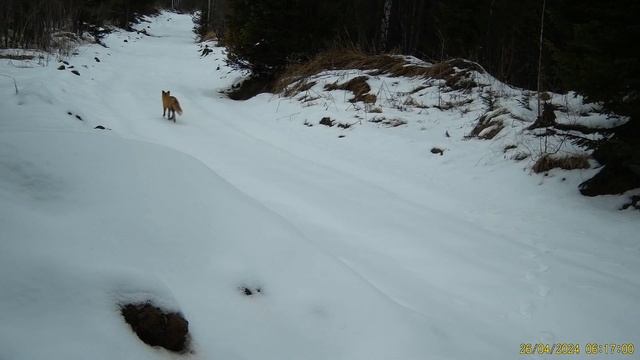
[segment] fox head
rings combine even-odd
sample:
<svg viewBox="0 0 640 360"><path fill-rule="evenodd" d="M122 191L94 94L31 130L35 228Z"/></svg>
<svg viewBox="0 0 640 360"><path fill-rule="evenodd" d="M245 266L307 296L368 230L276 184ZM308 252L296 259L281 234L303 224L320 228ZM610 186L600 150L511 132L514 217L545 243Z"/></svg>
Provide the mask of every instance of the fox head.
<svg viewBox="0 0 640 360"><path fill-rule="evenodd" d="M162 91L162 95L163 97L166 96L170 96L170 91L166 91L166 93L163 89Z"/></svg>

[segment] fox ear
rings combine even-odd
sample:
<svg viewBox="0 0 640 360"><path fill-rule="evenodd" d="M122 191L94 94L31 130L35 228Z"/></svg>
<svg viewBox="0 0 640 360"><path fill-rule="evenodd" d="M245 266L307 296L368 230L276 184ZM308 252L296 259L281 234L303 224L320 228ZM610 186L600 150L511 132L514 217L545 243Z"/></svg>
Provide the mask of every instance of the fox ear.
<svg viewBox="0 0 640 360"><path fill-rule="evenodd" d="M162 89L162 94L164 95L167 93L163 90Z"/></svg>

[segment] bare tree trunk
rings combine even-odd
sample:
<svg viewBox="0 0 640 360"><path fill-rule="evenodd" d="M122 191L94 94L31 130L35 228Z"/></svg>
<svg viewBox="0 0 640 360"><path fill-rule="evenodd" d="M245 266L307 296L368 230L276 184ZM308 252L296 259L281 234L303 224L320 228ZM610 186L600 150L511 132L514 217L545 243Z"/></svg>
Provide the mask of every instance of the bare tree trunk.
<svg viewBox="0 0 640 360"><path fill-rule="evenodd" d="M380 47L379 51L385 51L387 46L387 40L390 21L390 18L393 0L385 0L383 11L383 16L381 25L380 40L379 47Z"/></svg>
<svg viewBox="0 0 640 360"><path fill-rule="evenodd" d="M546 0L543 0L542 4L541 21L539 47L538 71L537 78L537 91L538 95L537 104L538 119L542 118L541 117L541 98L540 94L541 88L541 77L542 59L543 41L544 19Z"/></svg>

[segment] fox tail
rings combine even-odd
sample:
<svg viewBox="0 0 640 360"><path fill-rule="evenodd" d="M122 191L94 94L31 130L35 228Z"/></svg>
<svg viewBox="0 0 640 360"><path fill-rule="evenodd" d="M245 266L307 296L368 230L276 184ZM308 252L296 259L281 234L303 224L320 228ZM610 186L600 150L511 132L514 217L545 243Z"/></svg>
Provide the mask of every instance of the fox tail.
<svg viewBox="0 0 640 360"><path fill-rule="evenodd" d="M175 107L174 111L175 111L180 115L182 115L182 111L183 112L181 107L179 103L176 98L175 103Z"/></svg>

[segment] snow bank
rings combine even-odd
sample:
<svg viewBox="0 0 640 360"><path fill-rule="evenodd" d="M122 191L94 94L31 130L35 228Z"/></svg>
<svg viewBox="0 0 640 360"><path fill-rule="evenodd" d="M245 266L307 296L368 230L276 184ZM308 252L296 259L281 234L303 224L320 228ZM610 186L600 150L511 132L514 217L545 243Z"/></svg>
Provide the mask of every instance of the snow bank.
<svg viewBox="0 0 640 360"><path fill-rule="evenodd" d="M547 176L530 174L531 161L508 161L507 144L534 155L540 140L522 135L520 119L505 120L505 128L491 142L465 138L488 107L478 91L471 103L459 104L461 93L442 93L437 82L423 84L404 78L372 77L370 84L380 100L383 113L369 113L362 105L349 103L350 94L308 90L318 100L305 103L268 94L243 102L234 102L217 93L243 75L225 66L223 49L218 48L202 59L195 43L190 16L165 13L143 24L150 36L117 31L104 39L108 49L98 45L82 46L68 61L81 75L58 69L57 63L20 69L7 60L0 61L0 71L15 78L21 91L16 96L12 80L0 81L0 319L0 359L176 358L163 350L149 348L138 340L118 312L117 303L147 299L182 312L189 321L195 359L511 359L518 356L521 343L546 342L634 342L638 347L640 246L636 240L640 227L636 213L616 211L620 197L583 198L575 188L596 170L552 171ZM495 84L502 96L499 105L527 121L533 101L519 90ZM161 90L171 90L185 110L175 124L161 117ZM324 116L355 125L347 129L317 125ZM376 115L407 122L395 128L368 121ZM323 73L327 82L343 81L362 72ZM408 96L425 107L404 105ZM429 153L434 146L444 149L443 156ZM242 287L262 291L246 297ZM93 130L99 125L112 130Z"/></svg>

